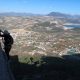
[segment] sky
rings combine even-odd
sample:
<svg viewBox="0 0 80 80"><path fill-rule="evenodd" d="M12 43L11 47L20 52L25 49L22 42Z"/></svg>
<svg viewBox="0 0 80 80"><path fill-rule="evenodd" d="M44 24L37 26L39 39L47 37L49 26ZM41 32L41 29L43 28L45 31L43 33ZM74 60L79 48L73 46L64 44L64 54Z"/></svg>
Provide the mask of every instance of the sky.
<svg viewBox="0 0 80 80"><path fill-rule="evenodd" d="M60 12L70 14L80 14L80 0L0 0L0 13L7 12L19 12L24 13L22 12L30 13L43 14L47 14L51 12Z"/></svg>

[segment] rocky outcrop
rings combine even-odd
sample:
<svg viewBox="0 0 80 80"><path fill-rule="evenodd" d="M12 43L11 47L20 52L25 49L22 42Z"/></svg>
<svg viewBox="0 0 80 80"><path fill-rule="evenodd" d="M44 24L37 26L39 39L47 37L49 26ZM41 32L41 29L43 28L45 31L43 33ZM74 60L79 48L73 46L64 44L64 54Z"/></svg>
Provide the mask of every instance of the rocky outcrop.
<svg viewBox="0 0 80 80"><path fill-rule="evenodd" d="M10 66L5 53L4 52L1 48L0 46L0 80L15 80L11 71Z"/></svg>

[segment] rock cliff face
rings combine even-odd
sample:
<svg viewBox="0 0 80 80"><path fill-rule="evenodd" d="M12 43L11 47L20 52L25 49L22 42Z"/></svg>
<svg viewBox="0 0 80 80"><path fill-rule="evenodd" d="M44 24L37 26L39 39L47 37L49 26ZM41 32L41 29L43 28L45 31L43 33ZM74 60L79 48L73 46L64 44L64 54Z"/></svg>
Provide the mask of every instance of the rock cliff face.
<svg viewBox="0 0 80 80"><path fill-rule="evenodd" d="M10 68L6 55L1 48L1 45L0 47L0 80L15 80L11 71Z"/></svg>

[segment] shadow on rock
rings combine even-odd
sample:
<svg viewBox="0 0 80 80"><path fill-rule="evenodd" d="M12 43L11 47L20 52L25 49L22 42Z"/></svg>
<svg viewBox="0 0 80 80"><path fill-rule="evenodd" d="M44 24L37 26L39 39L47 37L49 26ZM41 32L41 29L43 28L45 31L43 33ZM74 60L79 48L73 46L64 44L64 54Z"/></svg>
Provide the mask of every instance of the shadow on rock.
<svg viewBox="0 0 80 80"><path fill-rule="evenodd" d="M35 62L33 63L35 64L32 64L22 63L18 61L18 56L11 56L11 60L12 60L10 64L11 64L11 67L14 74L16 78L16 80L80 80L80 59L77 60L75 59L70 58L72 59L69 58L73 56L71 55L64 55L66 56L62 56L61 58L58 57L44 56L40 59L43 61L39 64L42 64L39 66L35 66L39 63ZM80 55L78 54L74 56L78 56L79 59Z"/></svg>

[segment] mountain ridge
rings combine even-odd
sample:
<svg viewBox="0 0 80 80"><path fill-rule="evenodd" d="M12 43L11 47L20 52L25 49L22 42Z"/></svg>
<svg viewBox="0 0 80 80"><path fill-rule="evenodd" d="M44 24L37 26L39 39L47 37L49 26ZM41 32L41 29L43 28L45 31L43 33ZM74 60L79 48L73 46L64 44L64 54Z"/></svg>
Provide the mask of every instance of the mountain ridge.
<svg viewBox="0 0 80 80"><path fill-rule="evenodd" d="M39 16L40 14L29 13L21 12L3 12L5 13L0 13L0 16Z"/></svg>
<svg viewBox="0 0 80 80"><path fill-rule="evenodd" d="M58 12L51 12L47 15L50 16L58 17L67 18L80 18L80 15L73 15L64 13Z"/></svg>
<svg viewBox="0 0 80 80"><path fill-rule="evenodd" d="M61 18L80 18L80 15L73 15L64 13L58 12L51 12L47 14L42 15L44 14L36 14L32 13L20 12L2 12L4 13L0 13L0 16L51 16Z"/></svg>

